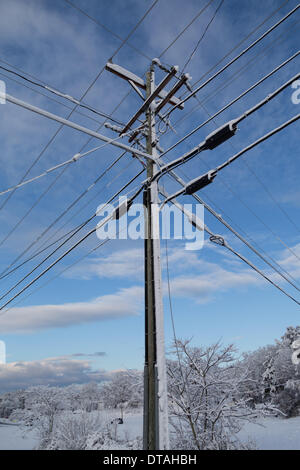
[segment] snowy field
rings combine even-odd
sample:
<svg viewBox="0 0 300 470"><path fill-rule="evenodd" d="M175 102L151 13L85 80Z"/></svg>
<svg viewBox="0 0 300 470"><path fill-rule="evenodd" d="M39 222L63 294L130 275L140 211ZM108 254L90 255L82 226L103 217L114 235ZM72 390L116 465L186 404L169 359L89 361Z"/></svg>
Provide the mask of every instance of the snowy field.
<svg viewBox="0 0 300 470"><path fill-rule="evenodd" d="M38 442L35 436L34 431L28 430L24 431L24 429L19 426L12 424L10 424L5 420L0 419L0 450L31 450L36 446Z"/></svg>
<svg viewBox="0 0 300 470"><path fill-rule="evenodd" d="M266 418L257 420L257 424L251 423L247 423L239 434L239 438L244 442L249 438L256 442L257 449L264 450L300 450L300 417L286 419L274 418Z"/></svg>
<svg viewBox="0 0 300 470"><path fill-rule="evenodd" d="M244 428L239 434L240 441L245 442L249 439L256 442L257 448L263 450L300 450L300 417L283 420L276 418L267 418L258 420L257 424L251 423L247 423ZM37 444L37 440L33 431L21 429L19 426L7 423L0 422L0 450L26 450L33 449ZM142 413L125 415L123 425L117 425L117 434L119 438L133 439L142 435ZM110 414L109 417L113 418L119 415ZM107 417L109 415L104 412Z"/></svg>

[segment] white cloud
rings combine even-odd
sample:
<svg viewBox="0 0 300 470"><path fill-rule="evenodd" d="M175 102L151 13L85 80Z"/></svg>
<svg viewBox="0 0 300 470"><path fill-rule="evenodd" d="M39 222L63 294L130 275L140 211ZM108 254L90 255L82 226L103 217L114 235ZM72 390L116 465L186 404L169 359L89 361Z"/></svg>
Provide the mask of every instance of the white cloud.
<svg viewBox="0 0 300 470"><path fill-rule="evenodd" d="M65 327L73 325L119 318L127 316L138 315L142 298L143 289L139 287L132 287L125 289L121 289L115 294L105 295L94 300L86 302L68 303L57 305L42 305L14 308L4 315L0 317L0 327L2 334L7 333L23 333L37 331L50 328Z"/></svg>
<svg viewBox="0 0 300 470"><path fill-rule="evenodd" d="M123 278L127 279L136 278L140 279L144 272L144 258L143 249L136 248L133 249L113 251L105 256L101 256L90 259L86 262L74 267L66 272L65 276L69 278L76 278L88 280L95 276L102 278ZM185 250L184 248L176 247L168 250L168 260L170 266L171 264L175 270L181 270L199 266L199 253ZM162 258L162 267L165 268L166 264L164 247L162 242L161 250Z"/></svg>
<svg viewBox="0 0 300 470"><path fill-rule="evenodd" d="M254 286L258 286L261 282L258 276L248 270L240 270L239 272L235 272L224 269L212 264L210 271L199 275L187 276L181 276L171 279L171 287L172 295L179 297L183 297L192 299L199 303L208 302L212 300L212 296L218 292L245 287Z"/></svg>
<svg viewBox="0 0 300 470"><path fill-rule="evenodd" d="M283 268L287 270L293 277L300 278L300 243L297 244L293 246L290 246L290 249L285 249L281 254L278 261Z"/></svg>
<svg viewBox="0 0 300 470"><path fill-rule="evenodd" d="M67 271L65 275L67 277L85 279L87 280L94 276L101 278L126 278L139 277L144 273L143 258L143 251L140 249L131 249L129 250L122 250L115 251L106 256L96 257L91 259L87 262L81 264Z"/></svg>
<svg viewBox="0 0 300 470"><path fill-rule="evenodd" d="M98 382L109 379L113 373L103 370L92 370L89 361L61 358L49 358L28 362L17 362L0 365L0 393L16 389L22 389L30 386L37 385L65 386L75 383L79 384L94 381Z"/></svg>

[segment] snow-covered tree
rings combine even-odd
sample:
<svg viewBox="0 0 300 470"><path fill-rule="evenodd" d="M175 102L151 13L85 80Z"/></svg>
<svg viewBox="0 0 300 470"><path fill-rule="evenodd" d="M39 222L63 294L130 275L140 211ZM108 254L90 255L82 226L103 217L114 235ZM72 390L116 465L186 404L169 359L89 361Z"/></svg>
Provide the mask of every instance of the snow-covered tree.
<svg viewBox="0 0 300 470"><path fill-rule="evenodd" d="M254 403L258 403L262 402L271 406L275 406L288 417L297 415L300 405L300 400L298 390L300 390L300 365L293 362L293 353L298 350L294 348L298 343L300 335L300 326L288 327L286 331L280 340L276 340L275 344L264 347L250 353L245 354L240 366L247 367L250 372L251 381L248 386L248 391L245 391L245 396L249 396L253 399Z"/></svg>
<svg viewBox="0 0 300 470"><path fill-rule="evenodd" d="M43 386L34 386L26 390L26 412L30 412L29 416L33 425L37 428L41 439L41 448L47 447L48 443L50 442L53 431L56 418L63 409L67 407L65 391L61 388L57 387Z"/></svg>
<svg viewBox="0 0 300 470"><path fill-rule="evenodd" d="M87 442L90 436L96 433L102 432L102 422L98 413L94 414L86 411L81 411L75 414L69 411L65 411L57 417L51 437L51 439L47 444L47 449L56 450L86 450Z"/></svg>
<svg viewBox="0 0 300 470"><path fill-rule="evenodd" d="M188 341L182 341L178 340L176 346L177 359L168 361L167 365L169 397L171 421L173 429L173 447L183 449L196 449L200 450L209 449L229 449L242 447L237 438L237 432L242 428L242 423L255 417L253 411L249 406L246 399L242 397L240 390L242 385L246 384L248 379L246 375L237 364L233 345L223 347L218 343L206 348L191 347Z"/></svg>
<svg viewBox="0 0 300 470"><path fill-rule="evenodd" d="M0 418L9 418L11 414L15 409L20 408L24 408L24 401L23 397L21 400L21 398L23 391L18 391L20 392L9 392L5 394L0 397Z"/></svg>
<svg viewBox="0 0 300 470"><path fill-rule="evenodd" d="M130 406L138 406L142 401L142 389L143 385L142 376L139 372L130 370L131 371L123 371L114 374L112 380L104 384L101 389L102 399L105 407L110 408L116 408L120 409L121 416L122 420L124 416L124 409Z"/></svg>

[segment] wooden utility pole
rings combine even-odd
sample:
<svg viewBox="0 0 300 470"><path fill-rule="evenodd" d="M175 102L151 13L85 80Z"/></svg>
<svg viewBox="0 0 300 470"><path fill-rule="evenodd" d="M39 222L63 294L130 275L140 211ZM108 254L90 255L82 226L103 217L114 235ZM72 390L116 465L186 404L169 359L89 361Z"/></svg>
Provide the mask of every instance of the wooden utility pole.
<svg viewBox="0 0 300 470"><path fill-rule="evenodd" d="M145 358L144 383L144 450L162 450L169 449L167 387L164 338L164 326L160 253L160 239L158 201L158 189L156 180L144 190L145 222ZM156 138L155 99L148 108L147 113L148 130L147 143L147 153L157 158ZM152 95L155 89L155 82L154 65L151 65L150 70L147 74L146 85L146 98ZM147 164L147 177L151 178L157 169L154 162L148 159Z"/></svg>
<svg viewBox="0 0 300 470"><path fill-rule="evenodd" d="M144 378L144 404L143 445L145 450L169 450L168 413L167 386L165 352L162 285L161 274L160 247L160 235L158 186L156 179L146 186L144 192L145 220L145 355ZM183 75L170 90L166 91L165 86L177 75L178 67L174 66L169 70L162 68L167 73L156 87L154 69L155 65L161 67L158 58L153 60L145 81L140 77L120 66L109 61L106 65L106 70L126 80L142 99L143 103L126 125L121 129L114 126L110 127L121 135L127 132L142 114L146 112L147 132L147 153L139 151L139 155L146 157L147 177L151 178L157 171L156 160L158 156L157 149L156 122L156 116L161 117L158 112L168 103L177 106L182 110L184 106L179 99L174 95L189 78L188 74ZM140 132L136 130L129 139L131 143ZM140 89L146 91L146 97L144 97ZM156 98L160 99L160 104L156 105Z"/></svg>

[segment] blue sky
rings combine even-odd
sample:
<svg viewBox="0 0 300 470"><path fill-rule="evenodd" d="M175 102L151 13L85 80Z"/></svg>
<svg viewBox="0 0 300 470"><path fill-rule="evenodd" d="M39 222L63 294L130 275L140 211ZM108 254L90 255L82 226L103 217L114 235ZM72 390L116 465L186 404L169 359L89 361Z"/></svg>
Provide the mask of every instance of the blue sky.
<svg viewBox="0 0 300 470"><path fill-rule="evenodd" d="M142 368L144 355L143 278L143 242L130 240L113 240L63 274L58 274L99 243L95 234L17 300L16 306L0 317L0 339L6 342L8 364L0 367L0 390L37 383L69 383L109 377L113 371L126 368ZM299 324L299 307L222 248L213 245L206 239L203 250L187 252L184 248L184 241L172 240L168 242L172 302L177 335L182 338L193 338L194 345L209 344L220 339L225 343L234 342L242 352L270 343L282 335L287 326ZM219 174L213 184L202 190L201 197L244 235L245 233L296 279L300 278L300 232L299 151L299 121L244 156ZM121 41L61 0L43 1L2 0L0 20L0 65L20 70L78 99L82 95L120 44ZM16 191L0 212L0 270L4 270L121 152L116 148L106 147L70 166L11 235L6 237L57 176L57 172ZM197 94L201 101L211 95L205 102L205 110L193 99L187 101L184 111L176 110L171 116L176 131L161 135L160 145L166 149L199 124L226 104L298 50L300 13L299 11ZM148 58L158 57L207 2L199 1L159 0L147 17L114 58L116 62L142 77L149 66ZM225 1L187 68L194 84L261 22L281 5L281 1ZM17 183L58 128L58 124L10 104L0 108L1 154L0 189L4 189ZM181 168L187 181L220 163L265 133L299 113L300 106L292 103L292 89L288 88L274 100L240 124L238 132L231 140L212 152L204 152ZM46 236L63 226L59 234L63 234L93 214L99 204L103 203L140 170L139 163L127 154ZM166 160L178 157L195 146L218 126L238 116L299 72L299 57L285 67L167 155ZM124 39L150 6L152 2L141 0L120 1L73 0L75 4ZM64 117L69 113L69 103L1 70L0 79L5 81L8 93ZM88 141L88 136L64 127L31 171L32 176L73 156ZM130 90L126 82L104 71L85 98L85 102L109 115ZM162 63L183 66L219 4L214 0L205 11L161 58ZM215 233L222 234L229 242L296 297L298 292L282 281L207 212L204 220ZM293 8L298 2L290 0L269 20L203 79L201 83ZM114 113L116 119L126 123L141 103L132 91ZM74 113L71 120L95 130L105 121L86 110L81 110L85 115ZM33 261L1 281L1 293L5 292L35 265ZM173 340L166 284L164 284L165 330L167 350ZM163 181L167 190L174 193L179 187L167 176ZM162 240L163 279L166 280L165 244ZM57 100L53 101L21 85L24 84ZM94 138L84 150L100 145ZM110 137L116 136L103 127L100 132ZM180 199L181 203L194 201L187 196ZM34 291L56 275L53 281ZM158 70L157 81L164 76ZM86 227L93 228L95 220Z"/></svg>

